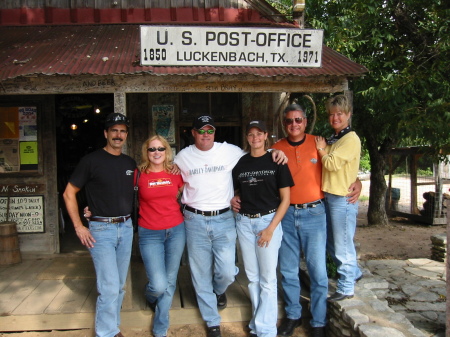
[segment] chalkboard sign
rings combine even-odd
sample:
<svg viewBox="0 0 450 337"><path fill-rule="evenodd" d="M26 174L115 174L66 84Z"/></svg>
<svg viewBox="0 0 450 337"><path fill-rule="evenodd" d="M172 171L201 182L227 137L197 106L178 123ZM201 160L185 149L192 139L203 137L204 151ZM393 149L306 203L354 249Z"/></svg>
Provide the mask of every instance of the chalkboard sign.
<svg viewBox="0 0 450 337"><path fill-rule="evenodd" d="M8 197L0 197L0 221L12 221L17 223L17 233L35 233L44 232L44 196L26 196L14 196L9 197L9 213L7 217Z"/></svg>

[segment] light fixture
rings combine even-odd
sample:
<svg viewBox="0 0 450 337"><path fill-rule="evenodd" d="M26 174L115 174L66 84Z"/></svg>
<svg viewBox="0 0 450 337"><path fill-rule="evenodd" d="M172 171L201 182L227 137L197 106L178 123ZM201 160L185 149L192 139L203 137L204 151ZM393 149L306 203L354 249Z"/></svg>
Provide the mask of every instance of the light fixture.
<svg viewBox="0 0 450 337"><path fill-rule="evenodd" d="M299 12L303 12L305 8L305 4L306 0L294 0L293 3L293 12L295 13Z"/></svg>
<svg viewBox="0 0 450 337"><path fill-rule="evenodd" d="M95 111L96 114L99 114L100 113L100 109L98 108L96 108Z"/></svg>
<svg viewBox="0 0 450 337"><path fill-rule="evenodd" d="M89 120L88 119L84 119L83 122L84 123L88 123Z"/></svg>
<svg viewBox="0 0 450 337"><path fill-rule="evenodd" d="M70 126L71 130L75 130L79 127L75 124L73 124Z"/></svg>

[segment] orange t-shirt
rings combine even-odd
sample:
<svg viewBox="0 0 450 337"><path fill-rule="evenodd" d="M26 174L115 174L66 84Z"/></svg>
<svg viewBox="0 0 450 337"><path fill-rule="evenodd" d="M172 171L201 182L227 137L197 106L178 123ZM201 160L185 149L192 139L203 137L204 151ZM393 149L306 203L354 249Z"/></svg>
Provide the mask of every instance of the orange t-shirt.
<svg viewBox="0 0 450 337"><path fill-rule="evenodd" d="M295 184L290 191L290 204L300 204L312 202L323 198L324 195L321 189L322 171L322 164L317 151L314 136L306 134L306 138L303 143L297 146L291 146L285 137L273 145L272 148L282 150L288 158L288 165Z"/></svg>

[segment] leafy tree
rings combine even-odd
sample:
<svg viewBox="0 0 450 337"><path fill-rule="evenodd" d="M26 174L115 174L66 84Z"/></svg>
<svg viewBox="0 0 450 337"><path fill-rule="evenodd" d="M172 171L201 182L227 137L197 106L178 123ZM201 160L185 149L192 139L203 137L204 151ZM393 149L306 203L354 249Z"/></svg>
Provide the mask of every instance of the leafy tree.
<svg viewBox="0 0 450 337"><path fill-rule="evenodd" d="M365 66L371 71L364 78L353 81L351 89L354 93L354 111L353 126L362 138L370 156L371 181L368 217L369 224L384 225L388 223L385 206L386 183L384 178L387 157L391 147L409 145L431 145L436 161L442 149L450 150L450 113L449 109L450 87L449 79L450 69L450 11L447 4L442 0L381 0L308 0L306 7L306 28L324 29L325 44L356 62Z"/></svg>

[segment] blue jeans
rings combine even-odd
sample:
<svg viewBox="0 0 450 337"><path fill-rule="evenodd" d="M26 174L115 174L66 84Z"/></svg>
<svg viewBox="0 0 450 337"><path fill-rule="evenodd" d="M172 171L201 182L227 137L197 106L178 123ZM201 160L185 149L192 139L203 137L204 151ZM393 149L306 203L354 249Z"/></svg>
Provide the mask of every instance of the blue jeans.
<svg viewBox="0 0 450 337"><path fill-rule="evenodd" d="M277 325L276 327L278 313L277 294L277 274L278 252L280 247L283 234L281 225L278 225L274 232L268 247L259 247L257 243L259 239L258 233L267 227L276 213L272 213L259 218L249 218L239 214L236 215L236 226L245 269L249 283L248 288L252 305L252 318L249 324L252 333L256 333L260 337L276 337L277 333Z"/></svg>
<svg viewBox="0 0 450 337"><path fill-rule="evenodd" d="M337 283L337 292L347 295L354 295L354 289L355 279L359 277L362 273L358 267L355 246L353 241L356 229L356 221L358 210L358 202L354 204L348 202L346 196L340 196L328 193L325 193L327 208L328 235L327 244L327 249L336 264L339 277Z"/></svg>
<svg viewBox="0 0 450 337"><path fill-rule="evenodd" d="M195 289L198 303L201 314L208 327L220 325L221 318L218 312L216 294L223 294L229 285L234 282L238 269L235 265L236 239L237 236L234 216L231 210L216 216L204 216L184 210L184 214L186 233L186 237L192 281Z"/></svg>
<svg viewBox="0 0 450 337"><path fill-rule="evenodd" d="M282 286L284 294L286 316L290 319L299 319L301 316L302 308L300 302L300 294L299 265L301 257L301 252L303 251L310 277L311 285L310 293L311 297L310 307L312 318L310 322L312 327L322 327L326 325L326 320L328 284L328 280L326 268L326 242L327 238L326 219L326 212L324 202L313 208L297 209L293 206L289 207L282 221L283 237L279 255L280 269L282 276Z"/></svg>
<svg viewBox="0 0 450 337"><path fill-rule="evenodd" d="M153 323L153 328L152 332L155 337L161 337L166 336L169 325L169 311L172 304L172 300L176 289L177 277L181 259L184 250L186 238L184 222L174 227L163 230L152 230L141 227L138 228L139 238L139 245L147 276L149 280L146 286L145 292L145 296L148 301L152 303L156 303L156 308Z"/></svg>
<svg viewBox="0 0 450 337"><path fill-rule="evenodd" d="M119 332L120 318L120 312L125 292L124 287L129 267L132 247L133 233L133 228L131 218L125 222L113 223L91 221L89 224L90 231L95 240L94 247L89 249L91 254L96 272L98 296L96 306L95 331L97 337L112 337Z"/></svg>

